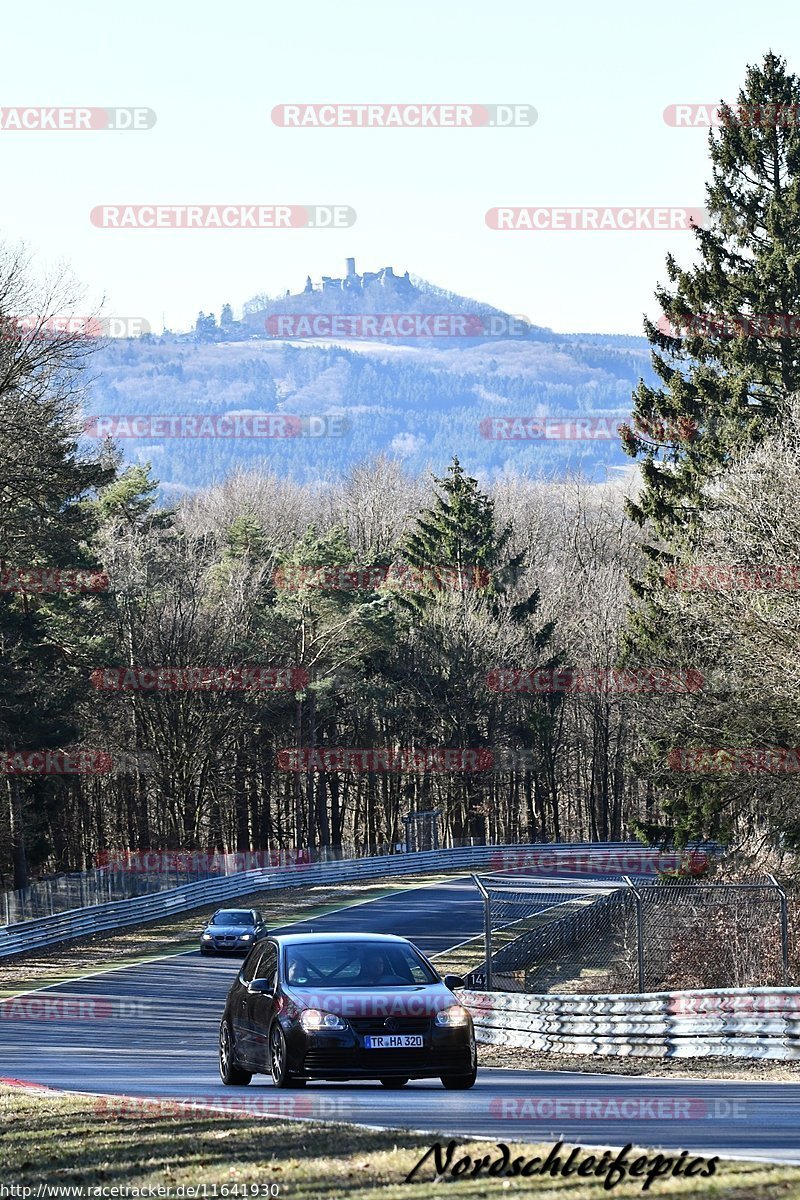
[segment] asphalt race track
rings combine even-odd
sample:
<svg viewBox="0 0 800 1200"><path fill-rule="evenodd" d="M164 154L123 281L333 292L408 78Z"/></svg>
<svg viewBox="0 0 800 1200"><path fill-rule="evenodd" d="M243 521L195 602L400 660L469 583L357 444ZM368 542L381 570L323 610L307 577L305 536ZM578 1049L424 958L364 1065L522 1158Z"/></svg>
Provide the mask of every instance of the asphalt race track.
<svg viewBox="0 0 800 1200"><path fill-rule="evenodd" d="M626 1143L800 1162L800 1084L680 1081L593 1074L482 1069L474 1090L452 1094L433 1081L413 1082L397 1093L375 1084L311 1084L295 1091L275 1090L265 1076L256 1076L249 1088L223 1088L217 1073L217 1031L224 998L242 959L203 958L195 952L72 981L0 1004L0 1076L91 1093L219 1105L221 1111L246 1109L256 1115L342 1120L458 1135L479 1135L512 1143L563 1140L584 1145L620 1146ZM468 880L447 880L440 885L408 890L303 923L310 929L391 932L411 937L426 954L436 954L477 934L482 926L482 906ZM98 1105L113 1109L120 1101L100 1099Z"/></svg>

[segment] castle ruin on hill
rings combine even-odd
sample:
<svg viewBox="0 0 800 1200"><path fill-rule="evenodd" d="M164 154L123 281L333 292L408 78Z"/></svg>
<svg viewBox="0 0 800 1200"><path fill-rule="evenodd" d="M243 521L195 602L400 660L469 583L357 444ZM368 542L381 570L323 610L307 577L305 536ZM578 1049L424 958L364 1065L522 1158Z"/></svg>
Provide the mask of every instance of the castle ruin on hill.
<svg viewBox="0 0 800 1200"><path fill-rule="evenodd" d="M334 291L339 292L345 291L360 292L370 291L376 288L386 288L402 293L412 293L415 289L407 271L401 276L396 275L391 267L385 267L376 272L357 273L355 267L355 258L349 256L346 260L346 274L342 277L322 276L321 286L315 287L310 276L307 277L304 294L317 294Z"/></svg>

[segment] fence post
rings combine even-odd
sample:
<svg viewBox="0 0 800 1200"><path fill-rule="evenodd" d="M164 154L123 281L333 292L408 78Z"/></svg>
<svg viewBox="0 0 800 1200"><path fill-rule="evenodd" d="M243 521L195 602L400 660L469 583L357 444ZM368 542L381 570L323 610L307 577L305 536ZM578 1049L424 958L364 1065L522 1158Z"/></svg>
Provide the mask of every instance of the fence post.
<svg viewBox="0 0 800 1200"><path fill-rule="evenodd" d="M624 875L623 879L634 898L636 909L637 935L637 964L638 992L643 993L645 989L644 936L642 898L629 876Z"/></svg>
<svg viewBox="0 0 800 1200"><path fill-rule="evenodd" d="M772 874L768 874L767 877L775 888L779 896L780 912L783 981L785 985L789 980L789 957L788 914L787 896L785 891Z"/></svg>
<svg viewBox="0 0 800 1200"><path fill-rule="evenodd" d="M477 874L472 873L472 878L483 899L484 905L484 932L485 954L485 991L492 991L492 942L490 896Z"/></svg>

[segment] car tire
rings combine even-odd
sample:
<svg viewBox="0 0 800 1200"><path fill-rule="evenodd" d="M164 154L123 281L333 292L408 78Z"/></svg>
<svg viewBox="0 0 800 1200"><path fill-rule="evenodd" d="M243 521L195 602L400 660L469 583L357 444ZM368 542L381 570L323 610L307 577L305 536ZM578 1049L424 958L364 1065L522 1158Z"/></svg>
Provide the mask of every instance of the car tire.
<svg viewBox="0 0 800 1200"><path fill-rule="evenodd" d="M441 1081L444 1088L448 1090L467 1090L473 1087L476 1081L477 1068L468 1075L451 1075L441 1076Z"/></svg>
<svg viewBox="0 0 800 1200"><path fill-rule="evenodd" d="M208 956L210 952L206 947L202 946L200 948L200 952L202 956Z"/></svg>
<svg viewBox="0 0 800 1200"><path fill-rule="evenodd" d="M448 1090L467 1090L473 1087L476 1081L477 1075L477 1052L474 1042L472 1042L472 1069L469 1074L463 1075L444 1075L440 1077L444 1088Z"/></svg>
<svg viewBox="0 0 800 1200"><path fill-rule="evenodd" d="M274 1086L278 1088L288 1088L304 1086L306 1081L292 1074L288 1068L288 1053L285 1036L280 1025L276 1021L270 1029L269 1040L269 1050L270 1072Z"/></svg>
<svg viewBox="0 0 800 1200"><path fill-rule="evenodd" d="M403 1087L409 1082L409 1078L399 1077L395 1078L388 1077L380 1079L380 1083L385 1087L392 1089L397 1089Z"/></svg>
<svg viewBox="0 0 800 1200"><path fill-rule="evenodd" d="M251 1082L252 1074L237 1065L235 1055L235 1044L232 1032L228 1021L224 1020L220 1025L219 1046L219 1073L223 1084L230 1086L246 1086Z"/></svg>

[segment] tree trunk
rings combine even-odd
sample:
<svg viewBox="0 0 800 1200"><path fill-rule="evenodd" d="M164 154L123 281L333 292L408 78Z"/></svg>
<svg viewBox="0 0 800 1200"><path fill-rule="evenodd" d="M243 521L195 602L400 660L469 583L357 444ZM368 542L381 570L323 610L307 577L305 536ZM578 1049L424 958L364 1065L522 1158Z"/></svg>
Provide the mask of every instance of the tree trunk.
<svg viewBox="0 0 800 1200"><path fill-rule="evenodd" d="M18 778L13 773L8 776L8 791L9 805L8 809L11 853L13 872L13 890L20 890L28 887L28 879L27 860L24 833L23 804Z"/></svg>

